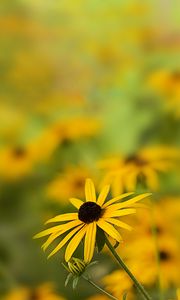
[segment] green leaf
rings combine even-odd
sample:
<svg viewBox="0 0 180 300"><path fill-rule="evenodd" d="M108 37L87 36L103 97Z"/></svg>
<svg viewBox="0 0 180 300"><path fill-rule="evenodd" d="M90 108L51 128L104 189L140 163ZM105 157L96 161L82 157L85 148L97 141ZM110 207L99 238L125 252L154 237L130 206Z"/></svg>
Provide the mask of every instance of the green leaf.
<svg viewBox="0 0 180 300"><path fill-rule="evenodd" d="M77 286L79 280L79 276L76 276L73 280L73 288L74 290Z"/></svg>
<svg viewBox="0 0 180 300"><path fill-rule="evenodd" d="M98 252L101 252L105 244L106 239L104 231L100 228L98 227L97 229L96 242L98 250Z"/></svg>
<svg viewBox="0 0 180 300"><path fill-rule="evenodd" d="M72 276L72 274L70 272L66 278L65 283L65 287L66 287L68 283Z"/></svg>

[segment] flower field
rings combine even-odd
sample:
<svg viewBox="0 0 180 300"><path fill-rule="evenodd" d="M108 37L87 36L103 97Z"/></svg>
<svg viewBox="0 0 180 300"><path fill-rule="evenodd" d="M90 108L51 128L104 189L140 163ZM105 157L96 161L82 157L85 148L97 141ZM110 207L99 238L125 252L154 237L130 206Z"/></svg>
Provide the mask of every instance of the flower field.
<svg viewBox="0 0 180 300"><path fill-rule="evenodd" d="M0 299L5 300L149 300L180 300L180 81L179 54L180 46L178 1L100 0L62 0L58 1L26 0L5 0L0 5L0 72L1 76L0 93Z"/></svg>

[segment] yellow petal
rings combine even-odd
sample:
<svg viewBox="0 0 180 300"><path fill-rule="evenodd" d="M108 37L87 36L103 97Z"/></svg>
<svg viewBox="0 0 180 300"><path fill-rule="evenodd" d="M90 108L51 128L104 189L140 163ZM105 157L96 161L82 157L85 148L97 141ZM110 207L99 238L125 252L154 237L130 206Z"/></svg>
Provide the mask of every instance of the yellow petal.
<svg viewBox="0 0 180 300"><path fill-rule="evenodd" d="M98 199L97 200L97 204L101 206L103 205L106 198L108 194L110 189L110 185L108 185L104 186L104 187L100 193Z"/></svg>
<svg viewBox="0 0 180 300"><path fill-rule="evenodd" d="M124 198L130 195L134 194L134 192L128 192L130 193L125 193L114 198L106 202L102 207L102 208L106 208L107 207L113 203L118 201L119 200Z"/></svg>
<svg viewBox="0 0 180 300"><path fill-rule="evenodd" d="M67 242L69 240L70 240L73 235L83 227L83 224L81 224L81 225L77 227L68 234L66 236L56 247L49 255L48 258L49 258L59 251Z"/></svg>
<svg viewBox="0 0 180 300"><path fill-rule="evenodd" d="M132 205L148 196L153 195L150 193L143 193L145 194L141 194L137 196L136 196L133 198L129 200L125 201L121 203L115 204L108 206L107 210L110 211L111 209L111 211L120 209L132 206Z"/></svg>
<svg viewBox="0 0 180 300"><path fill-rule="evenodd" d="M96 202L96 194L94 184L92 180L90 179L86 179L85 188L85 193L86 201Z"/></svg>
<svg viewBox="0 0 180 300"><path fill-rule="evenodd" d="M125 181L125 186L128 191L131 190L135 190L136 188L138 174L142 171L136 168L133 168L136 170L129 171L126 175L126 177L124 181Z"/></svg>
<svg viewBox="0 0 180 300"><path fill-rule="evenodd" d="M56 232L61 230L62 226L61 228L62 225L57 225L59 226L54 226L48 229L44 230L37 234L33 237L35 239L43 237L47 235L49 235L53 233L57 233Z"/></svg>
<svg viewBox="0 0 180 300"><path fill-rule="evenodd" d="M131 214L136 213L136 209L124 209L120 210L110 211L108 213L108 209L103 215L103 218L107 218L111 217L109 218L114 217L118 217L127 215Z"/></svg>
<svg viewBox="0 0 180 300"><path fill-rule="evenodd" d="M87 225L84 225L82 229L80 229L80 230L71 240L66 249L65 256L65 258L66 262L70 260L74 252L83 238L85 234L87 229Z"/></svg>
<svg viewBox="0 0 180 300"><path fill-rule="evenodd" d="M124 176L122 172L117 172L117 174L116 174L114 179L111 185L112 195L121 195L123 192L123 182Z"/></svg>
<svg viewBox="0 0 180 300"><path fill-rule="evenodd" d="M56 222L67 221L74 220L78 218L78 214L76 213L66 213L68 214L57 215L57 216L52 218L48 220L45 224Z"/></svg>
<svg viewBox="0 0 180 300"><path fill-rule="evenodd" d="M83 223L79 220L74 220L76 221L72 221L62 225L62 229L56 233L52 234L51 235L48 239L42 246L43 250L45 251L46 249L50 244L51 243L58 237L60 236L67 231L74 228L75 227Z"/></svg>
<svg viewBox="0 0 180 300"><path fill-rule="evenodd" d="M150 168L152 168L159 171L167 171L173 167L174 166L174 162L170 161L154 161L156 162L152 162L150 166L152 167Z"/></svg>
<svg viewBox="0 0 180 300"><path fill-rule="evenodd" d="M152 190L157 190L159 186L159 181L158 176L156 172L156 171L149 167L147 167L143 169L143 173L146 179L147 186Z"/></svg>
<svg viewBox="0 0 180 300"><path fill-rule="evenodd" d="M41 232L34 236L34 238L38 238L43 237L50 234L59 232L59 235L61 235L63 231L64 232L70 229L75 227L76 226L77 226L82 223L78 218L78 220L74 220L69 222L68 223L56 226L54 226Z"/></svg>
<svg viewBox="0 0 180 300"><path fill-rule="evenodd" d="M110 224L106 222L102 219L99 219L97 223L98 226L110 236L119 242L123 241L122 240L122 238L117 230Z"/></svg>
<svg viewBox="0 0 180 300"><path fill-rule="evenodd" d="M93 222L87 225L87 229L85 238L84 253L84 261L87 263L89 263L91 260L93 256L95 246L96 236L96 222Z"/></svg>
<svg viewBox="0 0 180 300"><path fill-rule="evenodd" d="M74 207L75 206L78 210L80 207L84 202L79 199L75 198L70 198L70 201Z"/></svg>
<svg viewBox="0 0 180 300"><path fill-rule="evenodd" d="M60 234L59 230L57 233L55 233L51 234L47 240L41 247L43 250L44 252L48 247Z"/></svg>
<svg viewBox="0 0 180 300"><path fill-rule="evenodd" d="M112 224L122 228L126 229L130 231L132 230L132 227L125 223L116 219L112 218L106 218L106 221Z"/></svg>

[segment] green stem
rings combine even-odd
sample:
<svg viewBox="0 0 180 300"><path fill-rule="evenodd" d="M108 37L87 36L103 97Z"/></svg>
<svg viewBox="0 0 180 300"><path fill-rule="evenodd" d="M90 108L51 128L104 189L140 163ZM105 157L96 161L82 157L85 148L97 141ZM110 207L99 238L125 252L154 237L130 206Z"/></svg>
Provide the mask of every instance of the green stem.
<svg viewBox="0 0 180 300"><path fill-rule="evenodd" d="M83 275L82 274L83 279L84 279L97 289L101 292L106 295L111 299L115 300L119 300L113 296L100 287L92 281L87 277Z"/></svg>
<svg viewBox="0 0 180 300"><path fill-rule="evenodd" d="M107 238L106 239L106 244L118 262L119 264L126 272L132 280L134 283L134 284L141 294L143 295L144 299L148 300L152 300L150 296L148 294L144 288L131 272L123 261L117 253L114 248L111 244Z"/></svg>

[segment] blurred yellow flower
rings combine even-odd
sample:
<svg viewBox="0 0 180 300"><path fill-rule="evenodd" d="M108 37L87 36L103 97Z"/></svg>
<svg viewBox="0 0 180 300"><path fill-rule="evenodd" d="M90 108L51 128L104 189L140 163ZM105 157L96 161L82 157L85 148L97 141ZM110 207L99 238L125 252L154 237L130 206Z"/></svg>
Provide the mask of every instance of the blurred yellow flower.
<svg viewBox="0 0 180 300"><path fill-rule="evenodd" d="M0 126L0 134L1 138L2 138L9 141L10 140L15 140L24 127L26 122L26 115L19 109L17 107L6 104L7 100L6 98L1 98L0 101L0 121L1 119Z"/></svg>
<svg viewBox="0 0 180 300"><path fill-rule="evenodd" d="M25 175L29 174L31 172L33 165L33 156L31 150L26 146L11 146L5 148L0 151L0 176L7 180L16 180L20 178Z"/></svg>
<svg viewBox="0 0 180 300"><path fill-rule="evenodd" d="M125 299L129 300L134 299L132 291L133 283L126 273L125 272L121 270L116 270L118 271L114 271L108 275L103 278L102 280L105 285L105 288L111 293L118 299L122 299L123 296L126 292L127 294L127 298Z"/></svg>
<svg viewBox="0 0 180 300"><path fill-rule="evenodd" d="M178 270L180 266L179 247L177 237L174 233L173 226L167 216L166 211L163 210L163 205L160 204L154 207L154 212L152 215L152 211L144 210L139 211L139 215L136 213L136 221L137 225L134 225L135 228L133 237L127 237L125 250L121 245L117 250L126 261L137 278L145 285L152 286L159 279L161 283L161 288L166 289L172 285L176 287L180 285L180 278Z"/></svg>
<svg viewBox="0 0 180 300"><path fill-rule="evenodd" d="M130 191L135 190L138 183L142 183L146 185L150 190L158 190L159 186L158 172L166 172L174 166L175 168L175 163L180 156L178 150L170 147L153 147L140 150L135 154L125 157L121 156L112 158L105 160L103 160L98 163L99 168L103 169L105 173L104 179L102 184L112 183L112 189L114 195L115 195L125 190Z"/></svg>
<svg viewBox="0 0 180 300"><path fill-rule="evenodd" d="M35 288L22 287L13 289L13 290L6 295L4 300L25 300L29 299L44 300L65 300L65 298L60 296L54 292L54 290L53 285L49 283L45 283Z"/></svg>
<svg viewBox="0 0 180 300"><path fill-rule="evenodd" d="M149 79L149 85L159 92L162 96L164 96L170 109L173 110L176 116L180 117L180 73L178 70L172 71L164 69L163 70L159 70L152 74Z"/></svg>
<svg viewBox="0 0 180 300"><path fill-rule="evenodd" d="M46 189L47 196L52 199L60 201L64 200L63 201L62 203L66 204L68 199L76 195L81 198L85 195L83 190L84 184L86 178L90 177L90 170L84 167L80 166L74 167L76 166L67 166L63 173L62 173L49 183Z"/></svg>
<svg viewBox="0 0 180 300"><path fill-rule="evenodd" d="M116 202L133 194L131 193L122 194L106 202L105 201L108 195L110 189L109 185L104 186L99 195L96 199L96 193L93 181L91 179L87 179L85 185L85 195L86 201L84 202L76 198L71 198L70 202L78 209L78 213L70 213L59 215L47 221L49 223L69 221L63 224L49 228L37 234L34 238L39 238L50 235L49 237L42 247L45 250L57 238L66 232L66 235L50 254L48 257L52 256L58 251L70 240L65 252L65 260L69 261L83 238L85 235L84 250L84 261L88 263L93 257L96 240L96 235L97 227L118 242L122 242L122 238L120 234L115 228L115 226L129 230L132 228L125 223L117 219L117 218L137 212L133 207L135 203L150 195L149 193L138 195L126 201L117 204Z"/></svg>
<svg viewBox="0 0 180 300"><path fill-rule="evenodd" d="M55 133L56 133L62 143L65 141L72 141L85 137L92 137L96 135L99 133L100 127L100 122L94 118L88 117L71 117L60 121L53 124L51 130Z"/></svg>
<svg viewBox="0 0 180 300"><path fill-rule="evenodd" d="M71 118L65 119L57 121L52 124L50 124L48 128L44 129L31 144L32 144L32 150L36 159L41 160L46 160L50 158L58 147L58 146L67 144L73 142L82 138L88 138L92 137L98 133L100 128L100 122L93 118L79 117L73 117Z"/></svg>

